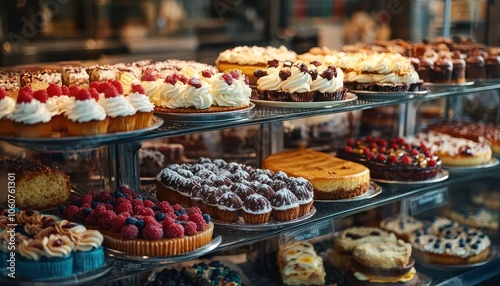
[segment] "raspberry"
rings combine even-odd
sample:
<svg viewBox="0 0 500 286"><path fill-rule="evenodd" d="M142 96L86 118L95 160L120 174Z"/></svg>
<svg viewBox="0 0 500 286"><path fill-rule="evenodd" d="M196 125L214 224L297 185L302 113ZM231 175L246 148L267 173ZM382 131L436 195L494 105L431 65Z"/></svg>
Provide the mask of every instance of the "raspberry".
<svg viewBox="0 0 500 286"><path fill-rule="evenodd" d="M33 97L33 91L32 91L30 86L26 86L21 88L20 89L18 93L17 102L18 103L28 103L32 101Z"/></svg>
<svg viewBox="0 0 500 286"><path fill-rule="evenodd" d="M168 202L164 201L157 203L158 206L160 211L166 214L173 213L174 213L174 210L172 206L170 206Z"/></svg>
<svg viewBox="0 0 500 286"><path fill-rule="evenodd" d="M119 96L120 94L116 88L112 85L110 84L106 87L105 87L103 92L105 96L105 98L111 98Z"/></svg>
<svg viewBox="0 0 500 286"><path fill-rule="evenodd" d="M52 97L56 96L60 96L62 95L62 91L61 86L58 85L54 83L53 83L49 85L46 90L48 95L48 96Z"/></svg>
<svg viewBox="0 0 500 286"><path fill-rule="evenodd" d="M409 152L409 154L414 155L414 156L419 155L419 151L415 149L411 149Z"/></svg>
<svg viewBox="0 0 500 286"><path fill-rule="evenodd" d="M98 217L100 217L106 214L107 211L105 205L103 204L99 204L98 206L94 208L94 211Z"/></svg>
<svg viewBox="0 0 500 286"><path fill-rule="evenodd" d="M125 239L133 239L137 238L139 233L139 229L134 225L128 224L121 228L120 235Z"/></svg>
<svg viewBox="0 0 500 286"><path fill-rule="evenodd" d="M118 93L119 94L123 94L124 92L123 87L119 80L115 80L117 79L113 80L109 80L109 81L115 88Z"/></svg>
<svg viewBox="0 0 500 286"><path fill-rule="evenodd" d="M233 84L233 80L232 76L226 73L225 72L222 76L221 74L221 78L225 81L228 86L229 84L229 86Z"/></svg>
<svg viewBox="0 0 500 286"><path fill-rule="evenodd" d="M279 75L280 79L284 81L285 80L289 77L291 76L291 71L287 70L281 70L279 73Z"/></svg>
<svg viewBox="0 0 500 286"><path fill-rule="evenodd" d="M180 74L176 73L175 75L174 73L174 77L178 80L185 84L186 84L188 80L187 77L182 74Z"/></svg>
<svg viewBox="0 0 500 286"><path fill-rule="evenodd" d="M247 86L248 84L249 86L250 82L249 76L248 78L245 74L244 77L244 82Z"/></svg>
<svg viewBox="0 0 500 286"><path fill-rule="evenodd" d="M238 70L234 69L230 71L229 72L229 73L233 79L239 79L240 77L240 72Z"/></svg>
<svg viewBox="0 0 500 286"><path fill-rule="evenodd" d="M314 69L313 69L308 72L311 77L312 80L316 80L318 75L317 71Z"/></svg>
<svg viewBox="0 0 500 286"><path fill-rule="evenodd" d="M253 74L254 74L255 77L258 78L268 75L267 71L263 69L256 69Z"/></svg>
<svg viewBox="0 0 500 286"><path fill-rule="evenodd" d="M96 190L92 190L89 192L87 193L90 194L93 198L97 197L97 196L99 193L100 192Z"/></svg>
<svg viewBox="0 0 500 286"><path fill-rule="evenodd" d="M102 216L98 218L100 219L97 220L97 224L100 229L106 230L110 230L112 227L112 221L114 218L109 217L105 215Z"/></svg>
<svg viewBox="0 0 500 286"><path fill-rule="evenodd" d="M99 193L98 196L98 200L101 202L103 202L110 197L110 193L106 191L103 191Z"/></svg>
<svg viewBox="0 0 500 286"><path fill-rule="evenodd" d="M207 69L202 71L201 72L202 76L206 78L211 78L213 74L211 70Z"/></svg>
<svg viewBox="0 0 500 286"><path fill-rule="evenodd" d="M200 231L204 230L206 227L207 222L205 220L203 216L199 214L193 214L189 216L189 221L195 222L197 226L197 230Z"/></svg>
<svg viewBox="0 0 500 286"><path fill-rule="evenodd" d="M180 213L180 211L184 210L184 206L183 208L180 204L175 204L173 207L174 211L179 211Z"/></svg>
<svg viewBox="0 0 500 286"><path fill-rule="evenodd" d="M81 204L89 203L89 205L92 201L93 200L92 195L88 194L84 194L80 199L80 201L83 203Z"/></svg>
<svg viewBox="0 0 500 286"><path fill-rule="evenodd" d="M191 77L188 82L188 84L198 89L202 87L202 83L201 83L200 79L199 79L195 77Z"/></svg>
<svg viewBox="0 0 500 286"><path fill-rule="evenodd" d="M116 206L118 206L123 203L127 203L131 205L131 202L125 198L121 197L120 197L116 199L114 204L116 208Z"/></svg>
<svg viewBox="0 0 500 286"><path fill-rule="evenodd" d="M177 81L177 79L175 78L173 74L172 75L168 75L165 79L164 82L166 83L170 83L171 85L175 85Z"/></svg>
<svg viewBox="0 0 500 286"><path fill-rule="evenodd" d="M182 221L187 221L189 220L189 216L187 214L184 214L180 215L177 219L177 220Z"/></svg>
<svg viewBox="0 0 500 286"><path fill-rule="evenodd" d="M333 65L329 65L328 68L332 70L333 74L334 77L336 78L338 74L337 72L337 68L334 66Z"/></svg>
<svg viewBox="0 0 500 286"><path fill-rule="evenodd" d="M174 223L169 225L166 231L166 237L169 238L173 238L182 237L184 233L184 227L181 225L177 223Z"/></svg>
<svg viewBox="0 0 500 286"><path fill-rule="evenodd" d="M35 93L34 91L33 97L42 103L46 103L49 97L47 91L43 89L39 90L38 89Z"/></svg>
<svg viewBox="0 0 500 286"><path fill-rule="evenodd" d="M113 210L114 208L112 204L110 203L106 203L105 206L106 210Z"/></svg>
<svg viewBox="0 0 500 286"><path fill-rule="evenodd" d="M353 150L351 146L345 146L344 149L345 152L351 153Z"/></svg>
<svg viewBox="0 0 500 286"><path fill-rule="evenodd" d="M436 160L432 159L430 159L427 164L427 165L431 167L436 166L437 163Z"/></svg>
<svg viewBox="0 0 500 286"><path fill-rule="evenodd" d="M184 225L184 235L189 236L193 235L195 234L197 230L197 226L195 222L190 221L186 221Z"/></svg>
<svg viewBox="0 0 500 286"><path fill-rule="evenodd" d="M62 87L61 85L61 90L63 95L69 95L70 91L69 93L69 89L68 87L63 85Z"/></svg>
<svg viewBox="0 0 500 286"><path fill-rule="evenodd" d="M270 59L267 63L269 68L270 67L274 67L275 68L279 66L279 60L275 59L271 60Z"/></svg>
<svg viewBox="0 0 500 286"><path fill-rule="evenodd" d="M133 213L133 209L131 204L129 203L131 202L123 202L119 204L114 208L116 209L114 209L117 214L126 213L131 214Z"/></svg>
<svg viewBox="0 0 500 286"><path fill-rule="evenodd" d="M132 204L133 212L133 213L137 214L141 214L141 213L144 208L144 206L142 205L136 205Z"/></svg>
<svg viewBox="0 0 500 286"><path fill-rule="evenodd" d="M398 163L398 159L397 156L393 155L392 155L388 158L390 159L392 163L396 164Z"/></svg>
<svg viewBox="0 0 500 286"><path fill-rule="evenodd" d="M80 89L78 86L73 86L75 85L69 87L69 96L74 97L76 97L77 94Z"/></svg>
<svg viewBox="0 0 500 286"><path fill-rule="evenodd" d="M305 73L308 72L308 68L306 64L302 63L301 63L296 67L298 67L300 71Z"/></svg>
<svg viewBox="0 0 500 286"><path fill-rule="evenodd" d="M126 186L122 185L121 187L120 185L119 191L124 194L127 195L131 195L135 194L135 192Z"/></svg>
<svg viewBox="0 0 500 286"><path fill-rule="evenodd" d="M170 224L174 224L175 223L175 219L168 217L166 217L161 223L163 227L163 229L167 229Z"/></svg>
<svg viewBox="0 0 500 286"><path fill-rule="evenodd" d="M74 218L76 218L78 214L79 207L75 205L70 205L66 208L65 213L66 217L67 215L68 220L74 220Z"/></svg>
<svg viewBox="0 0 500 286"><path fill-rule="evenodd" d="M146 70L141 77L141 81L155 81L157 77L156 75L152 69L146 69Z"/></svg>
<svg viewBox="0 0 500 286"><path fill-rule="evenodd" d="M89 91L91 95L91 97L97 101L99 100L99 95L98 91L94 88L90 88Z"/></svg>
<svg viewBox="0 0 500 286"><path fill-rule="evenodd" d="M144 219L143 219L146 225L153 224L159 224L158 222L154 216L145 216Z"/></svg>
<svg viewBox="0 0 500 286"><path fill-rule="evenodd" d="M410 157L409 157L406 155L402 157L401 161L403 164L410 165L412 163Z"/></svg>
<svg viewBox="0 0 500 286"><path fill-rule="evenodd" d="M155 203L150 200L144 200L143 203L144 207L148 207L150 208L156 205L155 204Z"/></svg>
<svg viewBox="0 0 500 286"><path fill-rule="evenodd" d="M99 217L97 216L95 211L93 211L85 218L84 223L84 224L89 225L97 225L97 221Z"/></svg>
<svg viewBox="0 0 500 286"><path fill-rule="evenodd" d="M381 162L385 162L387 158L385 155L381 154L380 153L377 157L377 161Z"/></svg>
<svg viewBox="0 0 500 286"><path fill-rule="evenodd" d="M133 93L145 94L144 88L141 85L137 84L132 84L132 89L131 89Z"/></svg>
<svg viewBox="0 0 500 286"><path fill-rule="evenodd" d="M109 86L113 86L108 82L99 82L96 88L99 93L103 93L105 89Z"/></svg>
<svg viewBox="0 0 500 286"><path fill-rule="evenodd" d="M202 215L202 211L197 207L192 207L188 209L188 215L193 215L191 214L197 213L201 215Z"/></svg>
<svg viewBox="0 0 500 286"><path fill-rule="evenodd" d="M158 240L162 238L163 236L163 230L161 226L162 225L158 225L150 224L151 225L146 225L142 231L142 238L149 240Z"/></svg>
<svg viewBox="0 0 500 286"><path fill-rule="evenodd" d="M97 90L100 83L98 82L91 82L89 87L92 88L93 88Z"/></svg>
<svg viewBox="0 0 500 286"><path fill-rule="evenodd" d="M121 214L119 215L118 215L112 219L112 227L111 229L116 232L120 231L121 228L126 225L126 219L129 217L125 216L127 215Z"/></svg>
<svg viewBox="0 0 500 286"><path fill-rule="evenodd" d="M0 87L0 100L6 97L6 92L4 88L2 87Z"/></svg>
<svg viewBox="0 0 500 286"><path fill-rule="evenodd" d="M148 207L146 208L147 207L143 208L137 213L144 216L154 216L154 211L150 208Z"/></svg>

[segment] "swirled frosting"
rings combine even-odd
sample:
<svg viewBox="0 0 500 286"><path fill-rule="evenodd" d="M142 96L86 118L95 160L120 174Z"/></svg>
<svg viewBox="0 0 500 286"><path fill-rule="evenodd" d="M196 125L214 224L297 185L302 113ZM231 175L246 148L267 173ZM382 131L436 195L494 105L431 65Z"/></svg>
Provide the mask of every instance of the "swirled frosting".
<svg viewBox="0 0 500 286"><path fill-rule="evenodd" d="M76 100L74 104L70 109L65 112L66 117L75 122L87 122L95 120L100 121L104 120L106 117L106 111L95 99L91 98L86 100Z"/></svg>
<svg viewBox="0 0 500 286"><path fill-rule="evenodd" d="M281 84L281 89L285 92L293 93L298 92L298 93L307 92L311 90L312 79L309 73L301 71L296 65L291 68L291 75L285 80Z"/></svg>
<svg viewBox="0 0 500 286"><path fill-rule="evenodd" d="M146 95L136 92L132 92L134 93L130 93L127 97L131 105L139 112L150 112L154 110L154 105Z"/></svg>
<svg viewBox="0 0 500 286"><path fill-rule="evenodd" d="M51 226L49 227L44 228L37 233L33 238L36 239L40 239L40 240L53 234L59 234L59 233L55 227Z"/></svg>
<svg viewBox="0 0 500 286"><path fill-rule="evenodd" d="M54 225L59 234L68 236L72 241L75 241L77 237L79 237L82 233L86 231L86 228L82 225L70 222L66 220L63 220L58 222Z"/></svg>
<svg viewBox="0 0 500 286"><path fill-rule="evenodd" d="M16 249L16 252L20 254L23 257L30 260L34 260L37 261L41 259L45 254L44 246L42 240L26 240L21 243L20 243Z"/></svg>
<svg viewBox="0 0 500 286"><path fill-rule="evenodd" d="M95 230L84 230L86 231L80 233L74 240L75 244L75 250L82 251L89 251L95 248L97 248L101 246L103 242L103 236L99 231Z"/></svg>
<svg viewBox="0 0 500 286"><path fill-rule="evenodd" d="M332 78L331 80L324 78L320 75L318 75L316 79L312 82L311 86L311 90L318 91L324 93L330 93L335 91L343 87L343 80L344 76L342 71L340 68L336 68L337 76Z"/></svg>
<svg viewBox="0 0 500 286"><path fill-rule="evenodd" d="M113 118L133 115L136 113L135 109L123 95L118 95L118 96L107 98L103 98L99 100L99 104L103 106L105 111L107 115Z"/></svg>
<svg viewBox="0 0 500 286"><path fill-rule="evenodd" d="M209 107L213 104L213 98L211 94L209 92L209 87L207 84L203 84L200 88L197 88L193 86L187 86L184 91L185 97L191 106L193 106L197 109L205 109Z"/></svg>
<svg viewBox="0 0 500 286"><path fill-rule="evenodd" d="M44 237L42 240L42 244L44 249L44 255L48 257L63 257L68 255L72 252L75 247L75 245L68 236L62 235L53 234L48 237Z"/></svg>
<svg viewBox="0 0 500 286"><path fill-rule="evenodd" d="M0 100L0 119L8 119L13 111L16 105L16 103L14 99L8 96L5 96L4 98Z"/></svg>
<svg viewBox="0 0 500 286"><path fill-rule="evenodd" d="M277 48L269 46L268 47L248 46L240 46L230 49L226 50L220 53L217 59L216 58L216 63L222 62L233 63L244 65L266 65L267 61L274 59L283 60L289 60L294 61L296 58L296 52L290 51L285 47L281 46Z"/></svg>
<svg viewBox="0 0 500 286"><path fill-rule="evenodd" d="M59 114L60 114L59 111L57 104L57 101L55 97L49 97L45 103L46 106L48 111L50 112L51 116L55 116Z"/></svg>
<svg viewBox="0 0 500 286"><path fill-rule="evenodd" d="M9 245L11 242L11 233L5 230L1 231L0 232L0 251L6 252L10 252ZM16 232L14 236L14 241L15 245L18 245L29 239L27 237L17 232Z"/></svg>
<svg viewBox="0 0 500 286"><path fill-rule="evenodd" d="M232 84L228 85L223 78L219 77L218 79L213 82L210 89L210 93L212 94L215 104L219 106L238 106L249 105L250 101L249 95L250 97L251 90L247 84L243 83L243 84L238 80L234 80Z"/></svg>
<svg viewBox="0 0 500 286"><path fill-rule="evenodd" d="M117 73L117 77L118 81L122 84L123 88L124 94L126 94L130 93L131 89L131 85L134 83L138 83L139 82L136 76L132 72L128 71L121 71Z"/></svg>
<svg viewBox="0 0 500 286"><path fill-rule="evenodd" d="M146 96L148 96L152 102L153 102L159 98L158 92L160 83L157 81L141 81L140 84L143 88L145 92Z"/></svg>
<svg viewBox="0 0 500 286"><path fill-rule="evenodd" d="M257 81L257 88L260 90L269 90L273 91L280 90L280 85L281 87L282 80L279 76L279 69L275 68L270 68L266 69L267 73L267 75L260 77Z"/></svg>
<svg viewBox="0 0 500 286"><path fill-rule="evenodd" d="M190 105L185 96L184 91L187 86L178 80L174 85L167 83L163 83L160 87L160 99L158 103L161 106L174 109L177 108L182 108L189 107Z"/></svg>
<svg viewBox="0 0 500 286"><path fill-rule="evenodd" d="M47 108L44 104L37 100L32 100L31 102L27 102L17 103L11 115L11 119L16 122L27 124L48 123L51 119L51 114Z"/></svg>
<svg viewBox="0 0 500 286"><path fill-rule="evenodd" d="M42 217L45 215L41 215L38 211L34 210L29 210L31 211L21 211L17 213L16 214L16 221L21 224L42 224Z"/></svg>

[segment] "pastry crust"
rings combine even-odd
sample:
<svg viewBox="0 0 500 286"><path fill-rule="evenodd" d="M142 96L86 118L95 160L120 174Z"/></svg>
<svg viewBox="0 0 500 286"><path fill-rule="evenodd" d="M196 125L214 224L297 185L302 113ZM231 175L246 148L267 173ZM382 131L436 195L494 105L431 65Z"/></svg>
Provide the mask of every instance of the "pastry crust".
<svg viewBox="0 0 500 286"><path fill-rule="evenodd" d="M230 111L241 110L250 107L250 105L235 106L233 107L215 106L213 105L208 108L204 109L197 109L193 107L191 108L179 108L173 109L156 106L154 107L155 111L169 113L210 113L225 112Z"/></svg>

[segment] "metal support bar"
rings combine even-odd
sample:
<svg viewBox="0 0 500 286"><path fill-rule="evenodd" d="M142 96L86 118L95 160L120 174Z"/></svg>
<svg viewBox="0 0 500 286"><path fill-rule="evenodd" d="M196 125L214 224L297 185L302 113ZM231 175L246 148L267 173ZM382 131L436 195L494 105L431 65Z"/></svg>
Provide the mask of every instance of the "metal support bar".
<svg viewBox="0 0 500 286"><path fill-rule="evenodd" d="M273 153L283 150L283 126L281 121L273 122L262 124L260 126L259 136L258 140L259 148L257 148L257 166L262 166L263 160L268 156Z"/></svg>
<svg viewBox="0 0 500 286"><path fill-rule="evenodd" d="M143 146L141 141L136 142L132 142L112 145L109 146L110 168L114 179L110 186L114 186L115 189L122 185L127 185L131 189L137 192L140 192L140 179L138 150Z"/></svg>

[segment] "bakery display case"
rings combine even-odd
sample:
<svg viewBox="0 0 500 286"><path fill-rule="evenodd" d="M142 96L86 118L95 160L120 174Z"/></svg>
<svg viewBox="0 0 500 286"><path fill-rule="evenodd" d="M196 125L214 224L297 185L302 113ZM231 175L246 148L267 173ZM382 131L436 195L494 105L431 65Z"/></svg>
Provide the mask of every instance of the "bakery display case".
<svg viewBox="0 0 500 286"><path fill-rule="evenodd" d="M480 142L445 139L417 133L431 129L442 130L439 121L450 121L446 131L456 135L464 130L468 139L480 140L484 130L492 143L498 144L498 134L487 132L494 128L498 132L500 79L492 77L472 80L464 77L452 83L415 81L409 85L349 83L349 93L342 85L340 93L323 92L321 101L268 100L283 94L253 89L253 96L249 103L223 112L172 112L172 107L157 108L145 128L123 127L115 132L87 135L82 124L71 137L57 132L46 138L24 136L0 135L0 157L23 159L33 157L47 166L24 166L59 176L47 180L56 185L72 182L62 201L55 201L59 194L36 199L44 204L39 213L31 211L29 190L19 185L18 190L25 200L19 207L23 217L58 215L73 222L91 226L90 235L81 235L76 224L50 217L40 218L43 226L94 242L97 228L108 238L105 261L100 252L92 271L76 273L62 278L42 276L41 280L9 278L4 268L0 276L0 285L175 285L194 283L217 285L300 285L307 283L322 285L376 285L397 277L401 285L488 285L500 276L500 191L497 185L500 179L499 152L492 147L479 164L459 165L446 155L458 149L460 154L482 153ZM184 84L195 93L213 83L211 66L196 62L204 81L188 79L176 73L166 75L164 85ZM249 79L231 68L219 75L220 86L240 85L242 94L264 74ZM105 84L92 87L106 99L120 98L117 85L111 80ZM7 186L10 177L0 172L0 206L10 209ZM75 101L96 101L100 95L83 89L74 91ZM100 9L119 8L132 13L126 1L104 2L95 4ZM98 76L102 76L112 58L91 63ZM466 117L497 122L491 125L459 123L458 119ZM328 66L319 78L336 78L341 69ZM294 0L296 18L304 16L305 2ZM155 26L155 33L173 35L175 31L160 30L162 23L147 23ZM179 71L185 67L181 60L165 60ZM128 83L129 92L145 95L145 90ZM319 0L307 11L319 18ZM72 242L56 240L46 244L55 248ZM10 213L1 211L0 228L4 227ZM121 66L120 77L133 72L132 66ZM63 36L83 26L59 28ZM63 12L51 25L65 25ZM305 67L290 64L281 71L299 70ZM0 160L0 170L9 169L10 160ZM141 8L150 12L155 3L147 1ZM8 240L4 231L0 238L2 251ZM142 244L136 243L140 237L154 242ZM450 143L446 150L430 148ZM331 9L344 2L326 5ZM247 193L243 203L238 194ZM279 76L283 82L292 75L283 76ZM382 269L385 275L373 274ZM28 251L36 252L37 244ZM136 63L148 65L150 60Z"/></svg>

